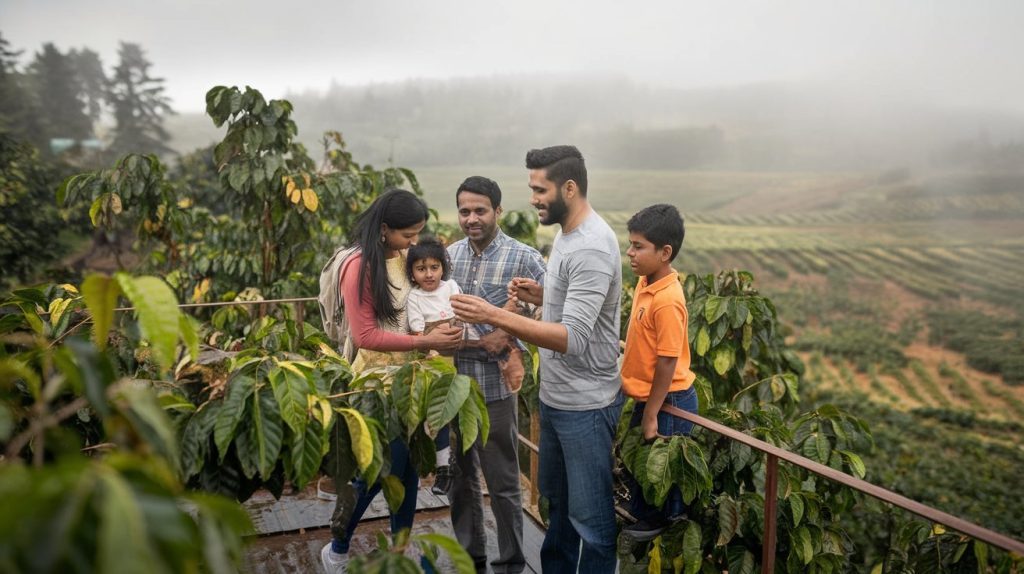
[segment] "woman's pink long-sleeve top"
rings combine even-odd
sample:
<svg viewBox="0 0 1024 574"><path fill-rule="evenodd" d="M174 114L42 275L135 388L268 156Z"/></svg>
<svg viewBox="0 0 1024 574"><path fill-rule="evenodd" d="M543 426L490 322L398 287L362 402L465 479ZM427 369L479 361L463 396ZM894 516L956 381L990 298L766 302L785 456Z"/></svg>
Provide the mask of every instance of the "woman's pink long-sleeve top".
<svg viewBox="0 0 1024 574"><path fill-rule="evenodd" d="M383 352L414 350L414 336L391 332L379 327L373 307L373 299L368 279L362 290L363 298L360 303L359 266L362 260L362 252L356 252L343 264L340 276L340 286L344 302L345 314L350 326L350 335L356 348Z"/></svg>

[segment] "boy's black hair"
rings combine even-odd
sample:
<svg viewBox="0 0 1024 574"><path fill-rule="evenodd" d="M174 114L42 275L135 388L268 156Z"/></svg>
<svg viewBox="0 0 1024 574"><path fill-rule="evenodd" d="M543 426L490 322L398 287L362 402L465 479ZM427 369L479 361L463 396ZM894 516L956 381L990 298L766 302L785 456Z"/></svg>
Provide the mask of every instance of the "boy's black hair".
<svg viewBox="0 0 1024 574"><path fill-rule="evenodd" d="M442 266L442 280L448 280L451 272L451 264L445 247L434 237L423 237L417 244L410 247L407 254L406 261L406 273L411 283L416 284L413 275L413 269L416 262L422 260L429 258L433 258L441 262Z"/></svg>
<svg viewBox="0 0 1024 574"><path fill-rule="evenodd" d="M500 207L502 194L500 188L496 182L488 178L481 176L470 176L464 180L457 190L456 197L457 202L460 194L464 192L469 192L484 196L490 199L492 209L496 209Z"/></svg>
<svg viewBox="0 0 1024 574"><path fill-rule="evenodd" d="M670 262L674 260L679 252L685 236L685 228L682 216L674 206L667 204L655 204L639 211L630 218L627 223L627 228L630 233L639 233L658 248L667 245L671 246L672 252Z"/></svg>
<svg viewBox="0 0 1024 574"><path fill-rule="evenodd" d="M561 145L538 149L531 149L526 156L526 169L546 169L546 178L556 184L559 188L568 180L573 180L576 184L581 196L587 197L587 172L584 159L581 153L575 146L567 145Z"/></svg>

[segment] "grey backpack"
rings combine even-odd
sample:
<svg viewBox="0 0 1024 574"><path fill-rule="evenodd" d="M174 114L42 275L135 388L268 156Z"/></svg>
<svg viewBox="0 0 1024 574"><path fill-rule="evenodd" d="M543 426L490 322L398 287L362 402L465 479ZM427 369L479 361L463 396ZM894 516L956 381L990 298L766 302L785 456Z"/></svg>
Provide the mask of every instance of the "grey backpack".
<svg viewBox="0 0 1024 574"><path fill-rule="evenodd" d="M328 260L322 269L319 280L320 285L318 297L318 302L324 330L328 339L336 343L336 347L349 362L353 361L358 350L353 344L349 335L350 328L344 312L344 300L339 289L340 273L345 262L357 251L357 247L339 247Z"/></svg>

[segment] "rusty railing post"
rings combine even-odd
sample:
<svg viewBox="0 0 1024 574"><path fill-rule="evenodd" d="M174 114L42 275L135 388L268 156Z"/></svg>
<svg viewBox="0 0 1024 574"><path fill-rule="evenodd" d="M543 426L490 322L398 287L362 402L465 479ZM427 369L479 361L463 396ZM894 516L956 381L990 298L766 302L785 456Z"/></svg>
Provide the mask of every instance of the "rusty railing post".
<svg viewBox="0 0 1024 574"><path fill-rule="evenodd" d="M762 561L762 574L773 574L774 568L776 545L777 505L778 457L773 454L767 453L766 458L764 501L764 531Z"/></svg>

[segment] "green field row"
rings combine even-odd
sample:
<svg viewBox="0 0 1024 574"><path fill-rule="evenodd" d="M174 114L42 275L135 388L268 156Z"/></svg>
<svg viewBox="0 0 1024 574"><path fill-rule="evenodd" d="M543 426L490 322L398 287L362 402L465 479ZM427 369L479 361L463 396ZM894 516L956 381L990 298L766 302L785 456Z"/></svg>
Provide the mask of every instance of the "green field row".
<svg viewBox="0 0 1024 574"><path fill-rule="evenodd" d="M971 412L981 418L1020 423L1024 423L1024 405L1020 390L992 381L989 377L969 379L960 369L945 363L930 367L918 360L911 361L907 368L899 369L872 365L864 372L858 372L851 363L841 358L824 356L819 353L811 353L807 359L807 377L812 383L843 392L862 393L872 400L906 409L925 408L946 409L952 411Z"/></svg>
<svg viewBox="0 0 1024 574"><path fill-rule="evenodd" d="M819 275L842 273L877 281L890 281L917 295L928 298L966 298L1013 306L1019 304L1024 293L1024 248L984 247L943 248L873 247L861 249L822 247L807 249L762 248L758 249L699 249L683 250L677 264L678 269L688 272L707 273L734 268L765 272L771 277L785 278L792 274Z"/></svg>

